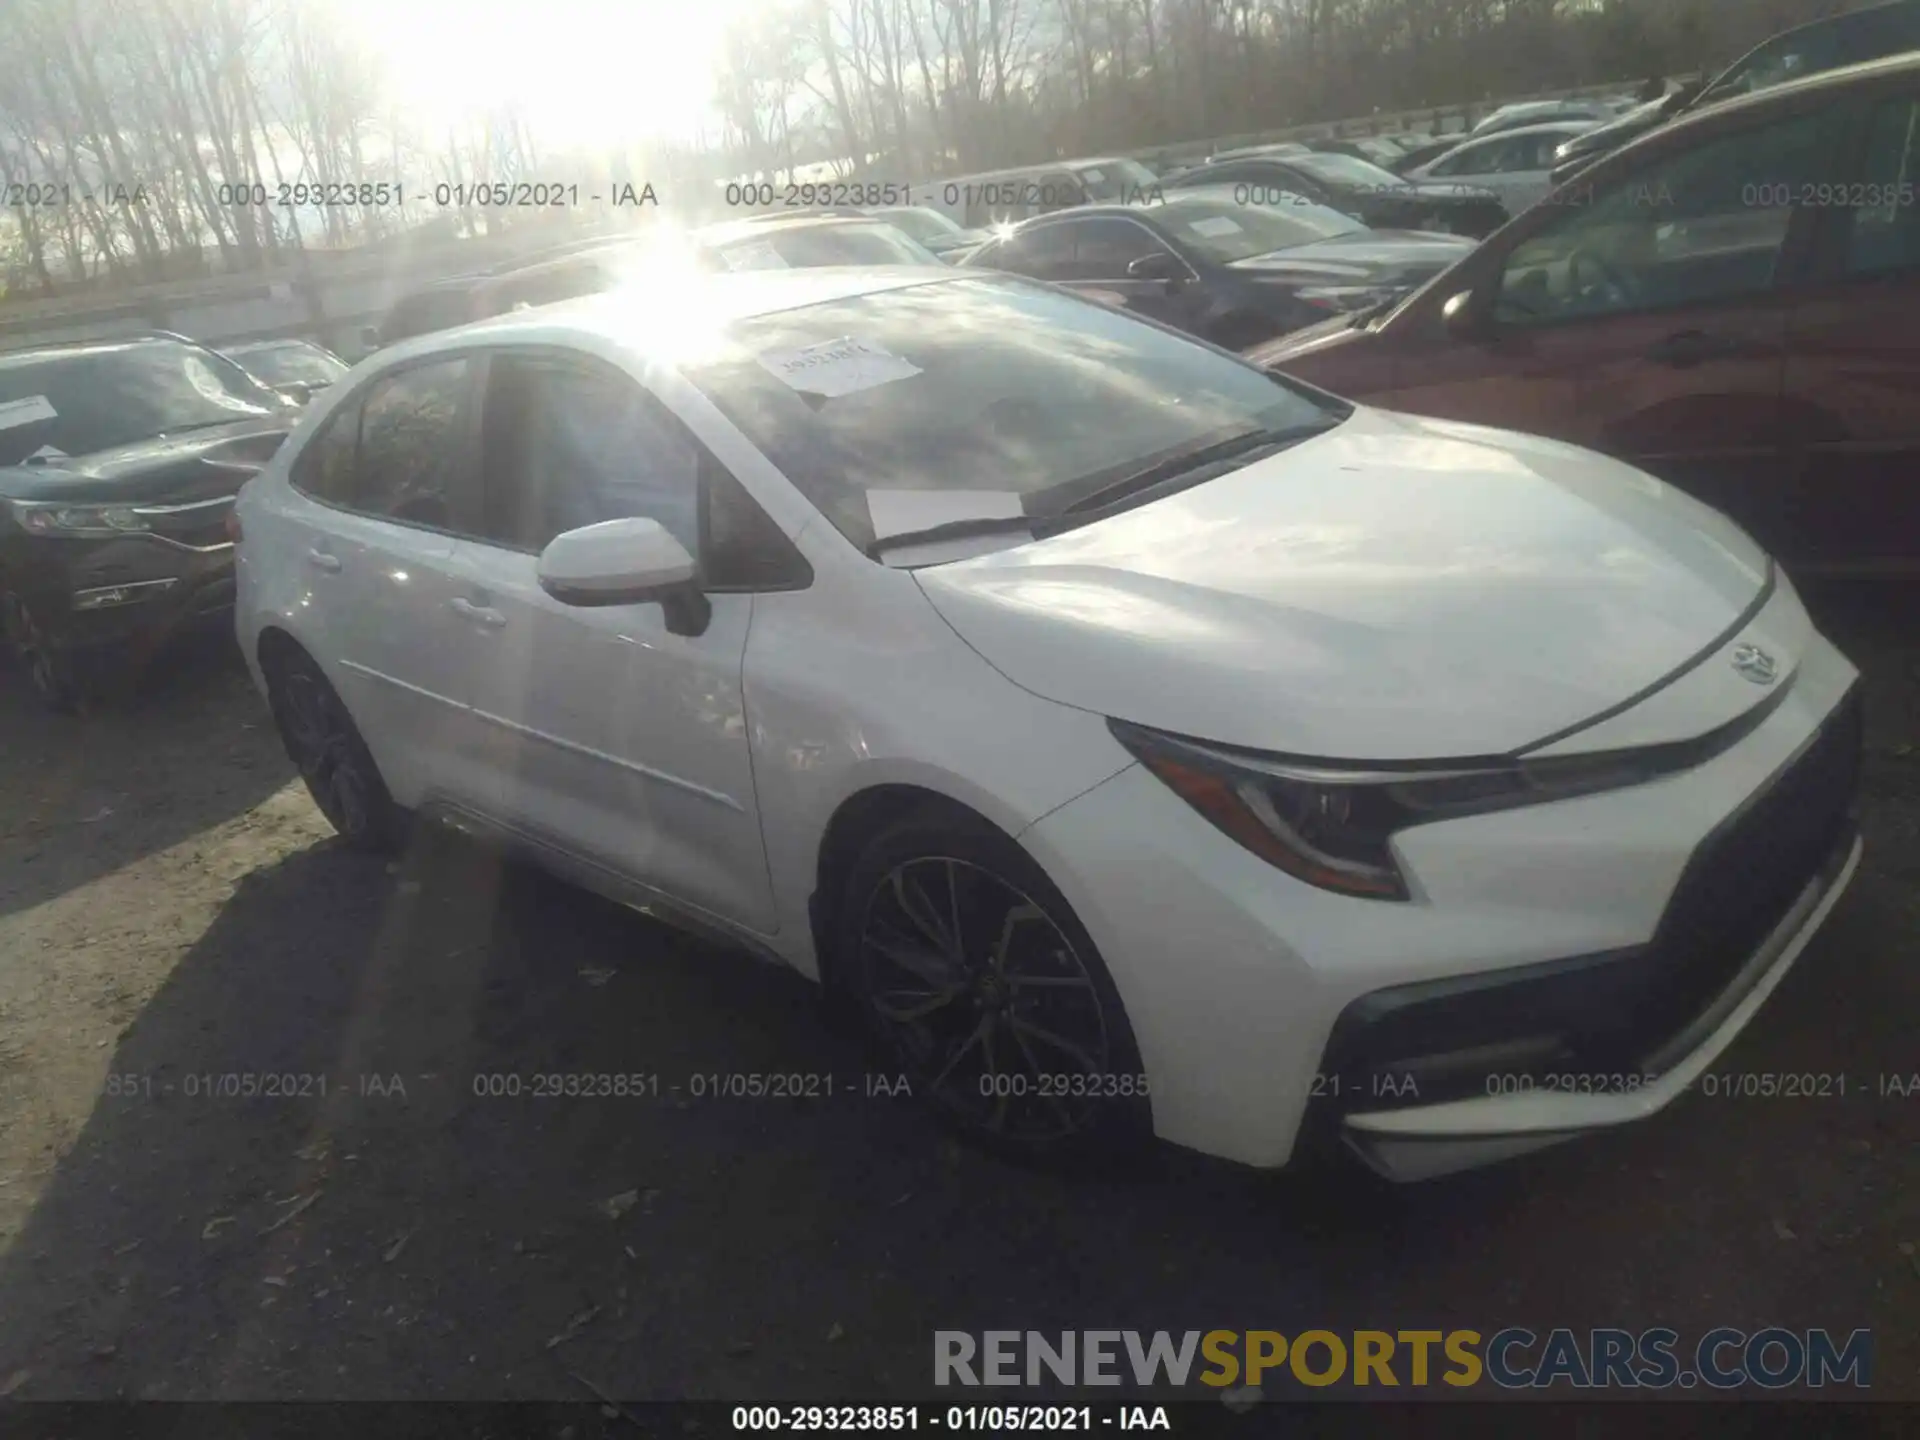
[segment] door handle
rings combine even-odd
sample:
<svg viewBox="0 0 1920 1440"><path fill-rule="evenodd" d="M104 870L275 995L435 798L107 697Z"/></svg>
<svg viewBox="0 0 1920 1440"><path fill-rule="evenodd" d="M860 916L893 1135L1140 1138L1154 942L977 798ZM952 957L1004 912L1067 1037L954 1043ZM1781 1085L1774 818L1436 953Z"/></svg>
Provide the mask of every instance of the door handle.
<svg viewBox="0 0 1920 1440"><path fill-rule="evenodd" d="M1750 344L1741 338L1718 335L1699 330L1685 330L1668 335L1646 350L1644 359L1678 368L1686 368L1713 359L1736 358L1753 353Z"/></svg>
<svg viewBox="0 0 1920 1440"><path fill-rule="evenodd" d="M338 573L342 568L342 563L337 557L316 549L310 549L307 553L308 562L316 568L329 573Z"/></svg>
<svg viewBox="0 0 1920 1440"><path fill-rule="evenodd" d="M502 628L507 624L506 616L494 609L478 605L464 598L455 598L450 603L450 608L465 618L471 619L491 628Z"/></svg>

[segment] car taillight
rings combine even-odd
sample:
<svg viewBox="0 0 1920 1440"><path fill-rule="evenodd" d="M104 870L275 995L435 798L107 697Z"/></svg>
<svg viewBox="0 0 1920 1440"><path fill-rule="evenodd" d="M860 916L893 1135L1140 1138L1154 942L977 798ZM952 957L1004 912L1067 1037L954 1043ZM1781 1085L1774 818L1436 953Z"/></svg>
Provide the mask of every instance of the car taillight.
<svg viewBox="0 0 1920 1440"><path fill-rule="evenodd" d="M242 525L236 509L230 509L225 518L225 529L229 542L237 546L241 543L242 536Z"/></svg>

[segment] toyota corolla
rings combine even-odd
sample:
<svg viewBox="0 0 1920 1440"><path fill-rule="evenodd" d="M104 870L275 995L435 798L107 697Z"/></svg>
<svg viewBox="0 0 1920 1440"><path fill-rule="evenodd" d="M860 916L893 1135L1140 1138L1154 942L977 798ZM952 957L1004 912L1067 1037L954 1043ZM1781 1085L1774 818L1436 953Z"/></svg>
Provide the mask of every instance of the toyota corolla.
<svg viewBox="0 0 1920 1440"><path fill-rule="evenodd" d="M1165 1140L1266 1168L1333 1144L1397 1179L1436 1175L1650 1115L1732 1044L1839 899L1860 855L1852 808L1860 740L1855 668L1816 631L1788 579L1734 523L1631 467L1556 441L1358 408L1136 317L1015 277L906 269L746 272L531 311L394 346L333 386L238 504L239 640L317 804L350 841L392 846L415 814L451 820L598 890L735 941L818 980L864 1020L892 1072L973 1137L1027 1156Z"/></svg>

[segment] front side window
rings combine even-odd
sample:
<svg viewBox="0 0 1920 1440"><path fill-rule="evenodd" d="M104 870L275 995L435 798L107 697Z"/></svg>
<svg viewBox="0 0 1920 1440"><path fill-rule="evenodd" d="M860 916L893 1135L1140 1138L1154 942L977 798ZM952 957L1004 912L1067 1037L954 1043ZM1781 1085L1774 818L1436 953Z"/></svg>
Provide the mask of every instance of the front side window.
<svg viewBox="0 0 1920 1440"><path fill-rule="evenodd" d="M881 291L740 321L729 332L724 353L688 369L688 376L841 532L862 547L874 540L872 491L946 492L964 508L972 491L1014 497L1028 514L1048 513L1178 449L1251 430L1334 423L1345 413L1248 364L1107 307L1005 277L956 275L952 280Z"/></svg>
<svg viewBox="0 0 1920 1440"><path fill-rule="evenodd" d="M463 426L470 389L472 361L464 357L413 366L373 381L362 400L359 440L349 492L336 502L363 513L441 529L452 528L457 475L463 452Z"/></svg>
<svg viewBox="0 0 1920 1440"><path fill-rule="evenodd" d="M1920 269L1920 101L1903 98L1881 102L1871 116L1861 181L1852 188L1846 267L1851 274L1862 275Z"/></svg>
<svg viewBox="0 0 1920 1440"><path fill-rule="evenodd" d="M1168 247L1144 226L1120 218L1096 218L1062 222L1053 228L1068 232L1072 238L1074 250L1070 278L1118 280L1128 278L1128 267L1135 261L1152 254L1168 253Z"/></svg>
<svg viewBox="0 0 1920 1440"><path fill-rule="evenodd" d="M988 264L1035 278L1052 280L1070 278L1074 263L1075 241L1071 227L1063 223L1050 223L1025 229L999 244Z"/></svg>
<svg viewBox="0 0 1920 1440"><path fill-rule="evenodd" d="M1812 115L1723 136L1648 166L1594 197L1591 204L1563 211L1550 225L1516 246L1505 264L1495 314L1506 324L1527 325L1717 301L1770 288L1803 187L1827 174L1829 116Z"/></svg>
<svg viewBox="0 0 1920 1440"><path fill-rule="evenodd" d="M16 464L33 454L84 455L145 440L285 413L285 404L229 358L170 340L102 343L0 358L0 426L0 464Z"/></svg>
<svg viewBox="0 0 1920 1440"><path fill-rule="evenodd" d="M491 366L482 430L483 538L536 552L561 533L615 518L655 519L693 555L699 555L700 450L673 418L631 378L609 368L545 357L499 356Z"/></svg>

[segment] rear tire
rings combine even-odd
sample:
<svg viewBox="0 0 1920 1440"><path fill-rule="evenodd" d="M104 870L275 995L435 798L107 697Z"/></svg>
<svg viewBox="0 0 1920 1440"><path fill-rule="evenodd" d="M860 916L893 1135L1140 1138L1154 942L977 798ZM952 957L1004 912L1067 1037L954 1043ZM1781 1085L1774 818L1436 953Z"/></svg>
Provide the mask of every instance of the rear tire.
<svg viewBox="0 0 1920 1440"><path fill-rule="evenodd" d="M77 709L81 697L66 656L49 640L27 602L15 593L0 590L0 628L26 672L29 684L37 699L48 709L58 713L71 713Z"/></svg>
<svg viewBox="0 0 1920 1440"><path fill-rule="evenodd" d="M935 809L906 817L874 836L851 868L837 914L832 980L889 1063L946 1122L986 1149L1026 1161L1137 1157L1151 1140L1151 1111L1143 1065L1119 995L1091 939L1044 872L1019 846L984 823Z"/></svg>
<svg viewBox="0 0 1920 1440"><path fill-rule="evenodd" d="M288 755L298 768L314 802L339 835L353 847L382 854L398 850L405 841L407 813L394 802L374 760L344 704L312 658L300 651L289 649L265 664L270 706Z"/></svg>

